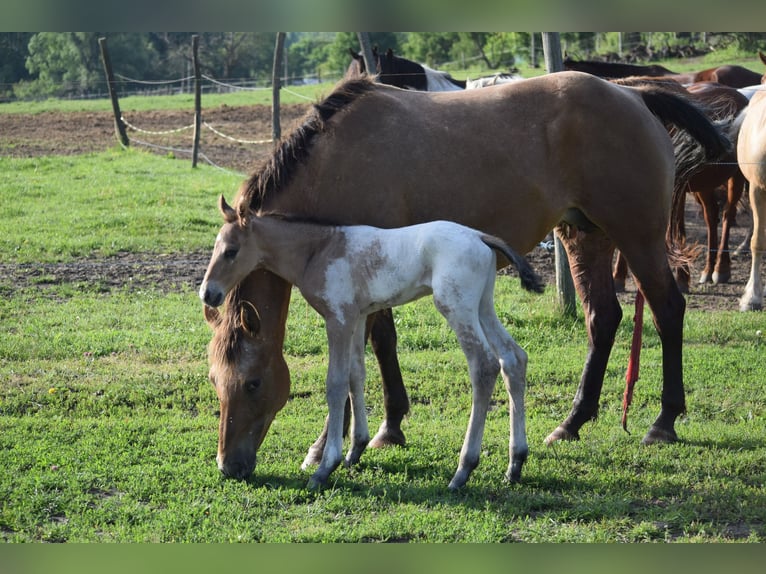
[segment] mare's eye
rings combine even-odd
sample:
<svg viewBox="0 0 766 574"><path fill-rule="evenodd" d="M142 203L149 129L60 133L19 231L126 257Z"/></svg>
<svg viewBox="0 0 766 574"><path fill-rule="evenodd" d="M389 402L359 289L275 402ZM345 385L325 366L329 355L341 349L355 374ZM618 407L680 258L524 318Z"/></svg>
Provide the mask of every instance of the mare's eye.
<svg viewBox="0 0 766 574"><path fill-rule="evenodd" d="M246 381L245 386L246 390L250 393L254 393L260 388L261 382L260 378L257 378Z"/></svg>
<svg viewBox="0 0 766 574"><path fill-rule="evenodd" d="M236 256L238 253L239 249L235 248L231 248L224 251L223 256L226 260L232 261Z"/></svg>

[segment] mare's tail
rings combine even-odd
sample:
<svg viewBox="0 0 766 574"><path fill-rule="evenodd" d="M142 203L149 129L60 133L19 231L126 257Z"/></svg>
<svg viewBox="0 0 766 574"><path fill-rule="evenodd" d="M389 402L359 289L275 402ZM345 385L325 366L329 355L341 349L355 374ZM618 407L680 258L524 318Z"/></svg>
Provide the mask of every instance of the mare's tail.
<svg viewBox="0 0 766 574"><path fill-rule="evenodd" d="M524 289L538 293L542 293L544 289L544 285L541 279L534 270L528 261L514 250L501 239L491 235L481 234L482 241L491 248L503 254L516 268L519 274L522 286Z"/></svg>
<svg viewBox="0 0 766 574"><path fill-rule="evenodd" d="M704 109L682 95L655 87L644 86L635 89L640 93L647 108L669 128L669 132L674 145L676 170L670 224L668 232L668 245L672 263L688 263L689 254L684 255L684 247L683 212L689 179L706 163L718 161L733 150L733 145L723 129L709 118Z"/></svg>

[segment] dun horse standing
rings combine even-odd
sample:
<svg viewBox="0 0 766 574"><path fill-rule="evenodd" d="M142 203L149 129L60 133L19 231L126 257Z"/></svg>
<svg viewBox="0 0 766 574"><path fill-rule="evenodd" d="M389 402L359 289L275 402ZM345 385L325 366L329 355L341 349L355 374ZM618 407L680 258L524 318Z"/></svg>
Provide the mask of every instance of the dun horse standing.
<svg viewBox="0 0 766 574"><path fill-rule="evenodd" d="M566 249L589 334L584 369L571 412L545 440L578 439L580 427L597 415L602 384L621 314L610 274L615 244L624 253L651 310L662 343L663 369L662 409L643 440L647 443L675 441L674 421L685 409L682 367L682 329L685 303L669 266L665 240L673 197L686 192L683 174L706 159L715 160L727 150L728 142L699 109L684 98L657 89L620 87L587 74L567 72L477 90L443 93L410 92L361 80L342 84L312 111L301 126L277 147L271 160L253 174L238 198L237 210L388 228L449 219L501 238L519 253L527 253L556 226ZM252 471L256 453L274 415L286 402L290 379L282 351L291 284L268 272L252 273L227 298L225 311L209 310L205 314L215 330L210 347L210 370L221 405L219 461L223 473L242 479ZM370 445L402 444L404 439L399 424L409 408L396 357L395 331L390 313L378 314L371 330L371 342L383 372L386 418ZM702 143L706 155L677 154L663 122L672 123ZM255 400L250 390L257 382L264 399ZM253 320L252 305L258 308L259 320Z"/></svg>
<svg viewBox="0 0 766 574"><path fill-rule="evenodd" d="M485 421L496 378L501 373L509 396L510 430L508 480L518 481L528 453L524 403L527 355L504 329L495 312L493 296L497 264L494 250L500 251L518 268L524 288L540 292L543 288L526 260L498 239L451 222L440 221L387 230L364 226L339 227L286 221L272 217L247 216L241 219L222 197L218 204L226 222L218 236L199 294L205 304L215 307L223 303L226 293L255 269L265 268L298 287L306 301L325 318L329 347L329 362L327 378L328 437L318 470L311 476L310 487L322 486L342 459L344 403L350 395L353 418L351 447L345 459L346 466L358 462L370 439L364 401L365 368L364 363L365 325L369 313L409 302L433 292L434 303L455 332L468 361L473 393L473 405L457 471L449 485L452 489L462 487L478 463Z"/></svg>

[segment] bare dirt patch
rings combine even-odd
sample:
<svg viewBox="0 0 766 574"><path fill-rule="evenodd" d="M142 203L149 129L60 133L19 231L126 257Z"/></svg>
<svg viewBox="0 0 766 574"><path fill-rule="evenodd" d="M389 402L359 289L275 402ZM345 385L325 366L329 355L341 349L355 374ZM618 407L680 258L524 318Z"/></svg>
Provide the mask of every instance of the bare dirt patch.
<svg viewBox="0 0 766 574"><path fill-rule="evenodd" d="M186 253L182 260L148 254L125 253L107 258L52 265L0 265L4 285L24 286L69 283L94 282L106 289L117 287L174 289L184 287L196 287L201 280L209 253ZM74 112L64 113L44 112L35 115L7 114L0 116L0 154L15 157L31 157L45 155L75 155L101 151L117 145L112 112ZM269 139L271 135L271 112L268 106L223 106L204 110L203 120L222 133L243 140ZM728 284L699 286L695 281L703 265L700 259L693 273L692 290L687 299L689 309L735 310L749 275L750 255L747 249L732 262L732 279ZM201 152L215 164L226 169L248 174L271 155L271 143L257 145L237 143L203 129L201 133ZM131 125L152 131L171 131L194 123L191 111L154 111L124 113ZM128 131L134 146L163 155L173 154L181 161L191 161L190 155L170 150L141 146L136 139L174 150L191 150L192 129L160 135L154 135ZM706 236L701 211L690 195L686 210L688 239L705 244ZM553 255L538 247L528 257L547 283L555 283ZM309 104L283 106L281 113L282 133L286 134L298 124L309 109ZM740 208L730 247L735 249L743 240L752 222L749 208ZM632 302L635 287L629 280L627 293L619 295L623 302Z"/></svg>

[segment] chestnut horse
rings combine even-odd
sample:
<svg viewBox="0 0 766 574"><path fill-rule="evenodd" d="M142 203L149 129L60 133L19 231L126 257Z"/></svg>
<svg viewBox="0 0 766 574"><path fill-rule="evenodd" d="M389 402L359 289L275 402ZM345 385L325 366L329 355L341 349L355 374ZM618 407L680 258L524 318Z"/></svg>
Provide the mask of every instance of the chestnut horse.
<svg viewBox="0 0 766 574"><path fill-rule="evenodd" d="M728 282L731 274L731 261L729 245L730 231L735 219L738 205L745 188L745 179L737 164L735 149L717 162L702 166L689 180L688 190L702 207L707 233L707 245L704 268L700 275L699 283L703 284L711 281L715 284ZM711 82L702 82L683 87L673 80L639 77L612 80L625 85L652 84L659 81L663 87L682 93L689 93L692 99L702 104L711 119L731 124L733 120L748 104L748 99L736 89ZM627 264L619 252L613 270L617 290L624 290L627 273ZM684 265L675 271L681 290L688 293L690 278L688 266ZM719 242L717 230L720 210L717 190L722 186L726 187L725 200L721 222L721 236ZM677 215L679 219L677 224L684 235L684 212L679 208Z"/></svg>
<svg viewBox="0 0 766 574"><path fill-rule="evenodd" d="M565 69L589 73L605 78L623 78L633 76L645 76L662 77L675 80L682 84L690 84L700 82L714 82L734 88L743 88L759 83L761 75L747 68L737 65L724 65L706 69L698 72L682 73L674 72L660 65L638 65L585 60L578 61L568 58L563 61ZM765 57L763 53L759 52L759 56L763 62Z"/></svg>
<svg viewBox="0 0 766 574"><path fill-rule="evenodd" d="M363 80L345 82L313 109L302 125L277 147L272 158L245 183L239 196L238 211L311 218L335 223L398 227L439 219L452 220L501 238L520 254L529 251L555 227L568 254L576 289L583 304L589 343L584 369L571 412L545 440L578 439L581 425L596 417L605 370L622 313L612 283L611 266L615 245L623 251L651 310L661 340L663 360L662 408L643 440L646 444L677 441L674 421L685 409L682 363L684 301L669 266L666 238L673 198L686 192L684 175L703 161L714 161L728 150L729 141L692 102L659 89L621 87L587 74L564 72L483 89L441 93L411 92ZM206 308L206 316L215 329L210 346L211 375L221 404L218 461L224 475L242 478L248 475L271 419L288 398L290 379L282 351L291 285L273 274L256 271L229 294L223 314ZM404 440L399 424L408 407L395 356L395 330L390 312L377 320L370 335L384 374L386 418L371 445L396 444ZM699 142L705 154L695 145L686 150L675 147L663 122L672 123ZM263 389L264 400L254 401L251 387Z"/></svg>

